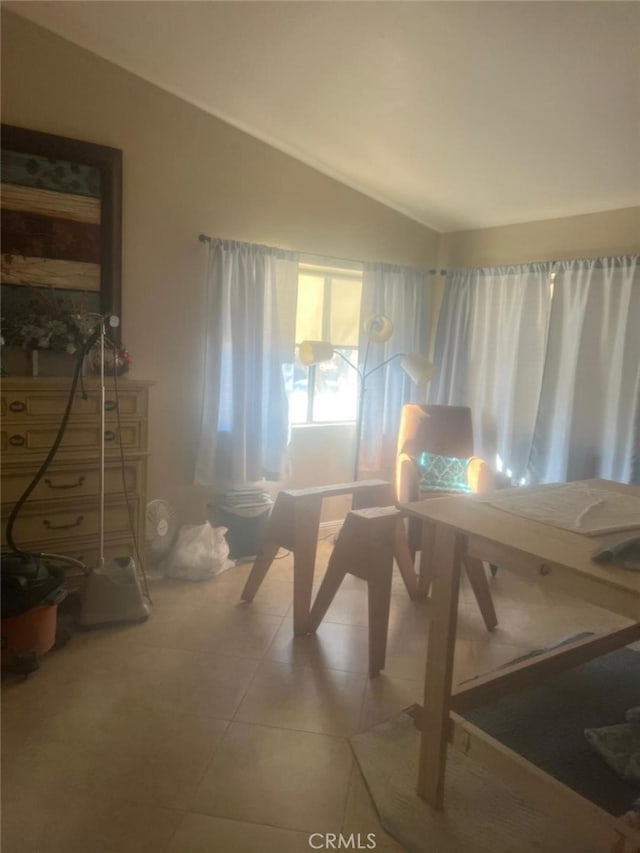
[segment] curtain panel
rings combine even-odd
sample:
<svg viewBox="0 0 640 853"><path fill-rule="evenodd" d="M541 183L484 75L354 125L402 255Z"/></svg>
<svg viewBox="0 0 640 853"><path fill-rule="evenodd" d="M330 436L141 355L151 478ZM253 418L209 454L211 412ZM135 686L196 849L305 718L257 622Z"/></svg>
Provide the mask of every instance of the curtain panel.
<svg viewBox="0 0 640 853"><path fill-rule="evenodd" d="M542 382L551 298L550 280L551 262L515 266L454 271L447 276L437 330L434 359L438 373L431 384L429 398L433 404L470 406L474 431L474 452L494 466L498 455L515 480L525 477L534 432Z"/></svg>
<svg viewBox="0 0 640 853"><path fill-rule="evenodd" d="M272 248L230 241L213 240L210 244L206 288L201 423L195 474L196 483L206 485L221 477L239 486L265 478L279 479L288 436L288 407L285 389L284 371L294 360L298 258L295 254Z"/></svg>
<svg viewBox="0 0 640 853"><path fill-rule="evenodd" d="M360 318L359 369L363 370L365 356L368 352L366 367L367 373L395 354L417 352L427 356L430 324L430 289L427 271L378 263L368 263L364 265ZM425 389L416 387L401 368L399 357L367 378L359 461L360 470L378 472L391 471L394 467L398 432L402 406L409 402L425 402ZM386 314L393 321L393 334L386 343L368 343L364 327L368 318L378 314Z"/></svg>
<svg viewBox="0 0 640 853"><path fill-rule="evenodd" d="M557 262L543 384L530 465L531 477L538 482L567 481L595 477L628 482L640 482L640 269L638 256Z"/></svg>

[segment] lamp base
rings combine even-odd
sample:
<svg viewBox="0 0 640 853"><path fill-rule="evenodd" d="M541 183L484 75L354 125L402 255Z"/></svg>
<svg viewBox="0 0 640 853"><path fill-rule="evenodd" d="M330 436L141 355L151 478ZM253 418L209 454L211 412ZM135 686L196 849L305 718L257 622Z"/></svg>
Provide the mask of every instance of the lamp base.
<svg viewBox="0 0 640 853"><path fill-rule="evenodd" d="M112 625L125 622L139 622L147 620L150 613L148 605L144 602L142 593L138 580L134 561L128 557L113 559L102 568L92 570L86 581L78 621L79 627L87 628Z"/></svg>

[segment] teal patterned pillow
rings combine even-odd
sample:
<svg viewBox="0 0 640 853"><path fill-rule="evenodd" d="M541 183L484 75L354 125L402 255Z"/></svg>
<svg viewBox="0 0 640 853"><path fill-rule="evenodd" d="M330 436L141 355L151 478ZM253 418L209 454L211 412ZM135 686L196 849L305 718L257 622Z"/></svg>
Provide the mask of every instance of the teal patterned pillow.
<svg viewBox="0 0 640 853"><path fill-rule="evenodd" d="M467 467L469 460L455 457L449 457L427 452L422 452L417 461L420 474L420 481L419 485L420 491L470 492L471 490L467 482Z"/></svg>

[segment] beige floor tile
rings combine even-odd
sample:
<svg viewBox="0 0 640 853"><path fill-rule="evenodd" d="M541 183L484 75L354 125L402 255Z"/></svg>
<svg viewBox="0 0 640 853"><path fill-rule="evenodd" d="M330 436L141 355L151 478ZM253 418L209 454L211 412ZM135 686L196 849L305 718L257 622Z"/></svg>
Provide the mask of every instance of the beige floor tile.
<svg viewBox="0 0 640 853"><path fill-rule="evenodd" d="M78 792L89 797L113 797L125 802L169 807L184 808L193 795L224 734L227 722L205 718L174 715L148 718L146 735L141 735L145 722L141 715L131 721L131 714L124 713L107 722L98 722L95 737L84 730L83 737L73 738L73 732L67 732L58 739L47 740L37 735L17 754L10 757L3 765L3 799L5 806L23 800L25 792L44 798L49 790L57 787L68 792L71 801Z"/></svg>
<svg viewBox="0 0 640 853"><path fill-rule="evenodd" d="M91 719L94 714L105 716L119 706L183 714L188 713L231 720L257 668L258 660L183 649L158 649L147 646L134 646L124 656L112 655L109 665L105 664L95 671L88 669L80 673L75 681L59 683L54 679L44 678L47 660L43 661L43 669L26 682L16 683L12 692L3 693L3 708L17 736L24 725L20 720L25 708L39 708L39 715L30 713L32 730L36 732L60 719L60 725L64 727L67 718L79 721L83 718ZM51 710L41 713L43 707Z"/></svg>
<svg viewBox="0 0 640 853"><path fill-rule="evenodd" d="M424 678L428 630L428 620L429 606L422 602L415 603L409 602L412 606L406 613L405 619L393 618L390 622L388 634L386 662L383 673L388 677L412 680L420 680Z"/></svg>
<svg viewBox="0 0 640 853"><path fill-rule="evenodd" d="M380 821L374 804L367 789L364 778L356 762L354 762L342 829L343 835L348 836L353 834L362 849L366 849L367 845L375 844L375 847L370 849L389 851L389 853L402 853L405 849L390 835L385 831Z"/></svg>
<svg viewBox="0 0 640 853"><path fill-rule="evenodd" d="M44 656L40 670L26 680L2 678L3 853L166 853L308 851L310 832L376 833L377 849L402 850L382 829L348 744L349 733L371 727L422 698L431 602L410 602L398 571L394 570L386 668L378 679L368 679L367 584L348 574L316 635L294 639L292 630L293 559L282 551L251 604L238 601L253 561L243 562L208 582L192 583L161 578L152 581L153 611L147 623L77 633L66 647ZM453 683L490 671L527 651L584 631L603 631L625 622L607 612L554 593L547 586L521 578L503 567L489 580L500 624L494 632L486 632L467 579L462 577ZM318 588L333 545L330 537L319 542L314 591Z"/></svg>
<svg viewBox="0 0 640 853"><path fill-rule="evenodd" d="M127 669L128 695L141 707L150 706L161 710L204 715L227 720L232 718L258 666L257 660L203 651L192 652L179 649L163 649L159 655L157 649L140 648Z"/></svg>
<svg viewBox="0 0 640 853"><path fill-rule="evenodd" d="M238 601L232 604L219 603L187 610L171 610L161 617L148 620L138 638L140 644L156 647L192 650L201 650L260 659L269 645L281 623L282 618L255 611Z"/></svg>
<svg viewBox="0 0 640 853"><path fill-rule="evenodd" d="M340 588L342 590L362 590L366 582L360 578L348 573L343 578ZM322 567L316 570L315 580L319 583L324 576L324 568Z"/></svg>
<svg viewBox="0 0 640 853"><path fill-rule="evenodd" d="M454 653L453 683L455 684L466 678L483 673L530 650L531 646L517 645L507 642L501 642L497 632L488 632L480 616L472 631L457 638ZM421 623L417 621L412 624L408 621L390 625L385 668L383 672L387 678L413 681L422 684L425 676L428 641L429 624L426 618Z"/></svg>
<svg viewBox="0 0 640 853"><path fill-rule="evenodd" d="M537 582L535 578L528 579L509 571L507 567L499 567L495 577L490 572L486 563L485 570L489 583L490 589L495 605L522 602L529 604L545 604L548 600L548 590L542 585ZM460 595L462 601L475 601L474 594L465 572L461 578Z"/></svg>
<svg viewBox="0 0 640 853"><path fill-rule="evenodd" d="M293 556L290 552L286 552L282 548L269 568L265 579L267 580L293 583Z"/></svg>
<svg viewBox="0 0 640 853"><path fill-rule="evenodd" d="M121 696L109 704L95 702L89 694L84 699L60 713L53 713L23 745L29 749L55 741L72 745L83 744L89 747L129 750L145 759L148 754L153 753L160 757L166 753L170 759L176 751L186 758L198 759L203 752L212 755L212 747L216 745L224 734L229 721L191 713L171 712L146 705L140 706L126 696Z"/></svg>
<svg viewBox="0 0 640 853"><path fill-rule="evenodd" d="M322 621L367 627L368 623L368 595L366 582L358 578L354 578L358 583L352 586L348 586L343 583L336 594Z"/></svg>
<svg viewBox="0 0 640 853"><path fill-rule="evenodd" d="M391 677L384 673L375 679L370 679L367 685L359 729L364 731L397 714L409 706L423 701L423 683L419 680L408 680Z"/></svg>
<svg viewBox="0 0 640 853"><path fill-rule="evenodd" d="M296 831L196 814L186 814L183 819L170 845L168 853L243 853L308 853L309 849L309 834Z"/></svg>
<svg viewBox="0 0 640 853"><path fill-rule="evenodd" d="M3 810L2 831L2 853L159 853L166 850L183 816L183 812L154 806L127 803L107 796L88 797L85 792L75 791L71 798L68 791L55 786L42 794L26 789L21 798Z"/></svg>
<svg viewBox="0 0 640 853"><path fill-rule="evenodd" d="M216 577L211 583L205 584L200 596L200 606L213 607L233 607L240 604L242 591L249 576L252 564L241 564ZM265 578L252 602L245 605L258 613L263 613L275 616L284 616L293 602L293 585L292 576L287 580L279 580L271 570Z"/></svg>
<svg viewBox="0 0 640 853"><path fill-rule="evenodd" d="M42 713L40 709L27 708L22 711L18 709L2 711L0 744L2 749L2 761L6 760L12 756L18 754L25 746L39 726L42 718Z"/></svg>
<svg viewBox="0 0 640 853"><path fill-rule="evenodd" d="M102 668L99 664L94 671L79 666L75 678L68 677L59 679L55 677L56 668L51 666L53 654L43 657L41 668L26 680L17 679L8 681L3 680L2 701L3 755L10 748L15 748L21 738L40 733L49 724L54 715L64 713L83 702L89 701L92 706L109 708L124 693L124 686L117 678L113 668Z"/></svg>
<svg viewBox="0 0 640 853"><path fill-rule="evenodd" d="M387 651L385 667L382 671L386 676L405 680L420 680L424 677L426 654L426 642L423 646L423 651L419 654L406 653L401 650L397 650L391 649Z"/></svg>
<svg viewBox="0 0 640 853"><path fill-rule="evenodd" d="M257 613L263 613L275 616L285 616L292 606L293 600L293 582L273 580L267 576L252 601L243 603L243 607ZM231 604L239 603L243 585L237 589L229 587L224 593L227 601ZM225 597L219 600L224 601Z"/></svg>
<svg viewBox="0 0 640 853"><path fill-rule="evenodd" d="M390 606L390 618L389 625L393 626L399 623L409 626L414 625L419 626L424 623L428 619L431 607L430 599L426 598L422 598L417 600L411 600L405 591L392 592Z"/></svg>
<svg viewBox="0 0 640 853"><path fill-rule="evenodd" d="M157 649L149 647L140 647L134 651L123 672L126 683L126 696L142 708L148 707L171 712L196 714L231 720L257 668L258 660L206 651L192 651L180 649Z"/></svg>
<svg viewBox="0 0 640 853"><path fill-rule="evenodd" d="M230 584L231 578L238 571L235 567L219 575L203 581L192 582L168 577L155 578L149 585L153 613L178 608L201 607L206 603L212 603L217 599L223 589Z"/></svg>
<svg viewBox="0 0 640 853"><path fill-rule="evenodd" d="M201 783L190 810L218 816L310 832L339 831L342 820L352 761L351 751L347 740L330 736L232 722Z"/></svg>
<svg viewBox="0 0 640 853"><path fill-rule="evenodd" d="M496 606L498 625L491 634L491 638L496 642L527 648L541 648L586 631L597 632L610 630L628 623L623 618L594 607L578 602L572 605L552 600L548 605L510 606ZM479 613L472 603L466 603L461 606L459 613L457 636L466 639L483 640L482 628L483 624Z"/></svg>
<svg viewBox="0 0 640 853"><path fill-rule="evenodd" d="M368 629L362 626L346 625L338 623L322 622L315 635L294 637L291 617L286 617L265 654L266 659L278 660L292 664L341 670L362 674L368 673Z"/></svg>
<svg viewBox="0 0 640 853"><path fill-rule="evenodd" d="M408 596L407 589L399 569L397 562L394 562L392 577L392 593L395 594Z"/></svg>
<svg viewBox="0 0 640 853"><path fill-rule="evenodd" d="M367 680L366 676L343 671L299 666L284 662L268 660L262 662L235 716L235 720L298 730L345 736L349 736L357 731L365 688Z"/></svg>
<svg viewBox="0 0 640 853"><path fill-rule="evenodd" d="M293 554L281 548L278 554L269 567L266 578L272 581L289 582L293 582ZM323 577L327 561L333 549L333 534L322 534L317 543L315 570L315 581L319 583ZM250 561L248 565L250 569L254 561ZM346 586L349 579L345 579Z"/></svg>
<svg viewBox="0 0 640 853"><path fill-rule="evenodd" d="M112 672L120 655L137 644L135 638L141 635L135 633L142 626L129 626L125 628L114 628L88 632L77 631L64 648L52 650L40 659L40 668L26 679L2 675L2 693L3 703L11 701L14 696L19 696L22 704L26 699L36 702L39 698L45 705L47 697L51 692L59 693L75 687L86 675Z"/></svg>

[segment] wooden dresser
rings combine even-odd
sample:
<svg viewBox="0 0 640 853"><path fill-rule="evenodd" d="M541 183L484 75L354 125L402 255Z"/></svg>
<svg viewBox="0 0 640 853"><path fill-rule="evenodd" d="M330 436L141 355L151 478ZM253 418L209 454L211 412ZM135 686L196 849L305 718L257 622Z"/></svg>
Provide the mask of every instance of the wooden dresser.
<svg viewBox="0 0 640 853"><path fill-rule="evenodd" d="M84 380L85 399L79 382L65 434L54 460L21 510L13 529L13 539L20 549L67 555L79 559L90 567L99 565L101 396L99 381L93 378ZM121 556L136 556L134 536L141 556L144 560L144 518L146 501L148 408L149 381L118 379L117 396L112 376L106 379L105 410L105 559ZM2 548L6 550L6 524L10 511L33 477L52 445L67 403L71 378L3 378L1 391L2 511ZM78 585L82 573L69 572L69 586ZM130 511L124 497L123 475ZM121 465L121 445L124 461Z"/></svg>

